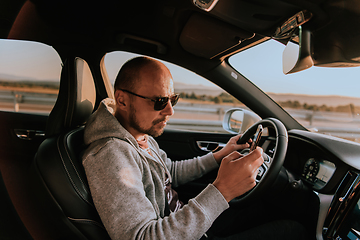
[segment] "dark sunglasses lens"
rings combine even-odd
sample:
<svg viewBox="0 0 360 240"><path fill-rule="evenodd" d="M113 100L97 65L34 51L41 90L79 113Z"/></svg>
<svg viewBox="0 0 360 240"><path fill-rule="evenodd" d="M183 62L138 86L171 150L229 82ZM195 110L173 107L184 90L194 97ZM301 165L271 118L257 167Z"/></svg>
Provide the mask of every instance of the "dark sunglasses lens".
<svg viewBox="0 0 360 240"><path fill-rule="evenodd" d="M173 106L178 102L179 96L180 95L175 95L169 98L169 97L158 98L155 102L154 106L154 110L158 111L163 110L167 105L170 98L171 105Z"/></svg>
<svg viewBox="0 0 360 240"><path fill-rule="evenodd" d="M177 104L179 97L179 95L175 95L171 97L171 105L174 106Z"/></svg>
<svg viewBox="0 0 360 240"><path fill-rule="evenodd" d="M168 102L168 98L166 97L162 98L157 99L154 105L154 110L158 111L163 110L166 106Z"/></svg>

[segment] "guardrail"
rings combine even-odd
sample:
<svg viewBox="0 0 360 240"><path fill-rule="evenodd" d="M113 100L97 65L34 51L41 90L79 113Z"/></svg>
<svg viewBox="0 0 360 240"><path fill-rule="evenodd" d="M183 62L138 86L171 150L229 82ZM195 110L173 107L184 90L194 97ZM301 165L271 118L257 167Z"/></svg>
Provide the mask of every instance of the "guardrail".
<svg viewBox="0 0 360 240"><path fill-rule="evenodd" d="M40 93L34 92L13 91L5 90L0 90L0 108L4 110L19 112L31 112L48 113L52 108L55 103L57 98L57 94Z"/></svg>
<svg viewBox="0 0 360 240"><path fill-rule="evenodd" d="M332 135L360 142L360 116L343 113L325 112L319 112L306 110L286 109L291 115L307 128L313 131ZM191 130L197 131L226 132L222 127L222 120L225 112L229 109L235 107L230 105L212 104L186 103L181 101L174 107L176 114L186 114L190 117L185 118L178 118L174 117L169 120L167 128ZM36 93L15 91L0 91L0 109L18 112L34 112L46 114L50 112L56 101L57 94ZM198 118L196 119L191 117L192 116Z"/></svg>

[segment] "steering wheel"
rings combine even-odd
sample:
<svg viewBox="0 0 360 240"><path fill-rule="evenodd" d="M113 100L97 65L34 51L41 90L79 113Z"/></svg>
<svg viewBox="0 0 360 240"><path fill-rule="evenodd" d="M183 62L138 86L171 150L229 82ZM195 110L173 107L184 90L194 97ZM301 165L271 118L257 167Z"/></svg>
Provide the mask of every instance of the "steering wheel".
<svg viewBox="0 0 360 240"><path fill-rule="evenodd" d="M264 163L259 167L259 172L256 178L256 186L251 190L241 196L237 197L229 202L236 205L241 203L242 204L246 201L252 200L257 197L271 187L279 173L283 165L287 148L288 140L288 136L287 131L285 127L282 122L277 119L273 118L268 118L261 120L253 125L248 129L246 131L238 141L239 145L240 144L246 143L255 133L260 123L264 129L267 128L269 135L267 138L272 142L276 142L273 150L272 157L265 153L263 155L264 159ZM249 153L250 149L244 149L241 153L245 155ZM271 142L267 142L266 142L263 144L267 144Z"/></svg>

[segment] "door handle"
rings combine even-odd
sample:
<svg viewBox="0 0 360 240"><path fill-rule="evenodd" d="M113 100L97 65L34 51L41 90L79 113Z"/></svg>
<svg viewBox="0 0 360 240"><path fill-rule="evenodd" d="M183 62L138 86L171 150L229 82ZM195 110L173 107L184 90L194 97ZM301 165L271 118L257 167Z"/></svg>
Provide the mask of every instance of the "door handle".
<svg viewBox="0 0 360 240"><path fill-rule="evenodd" d="M198 146L201 150L209 152L213 152L217 150L219 150L225 146L227 144L214 142L208 141L196 141L196 142Z"/></svg>
<svg viewBox="0 0 360 240"><path fill-rule="evenodd" d="M35 130L18 129L14 129L15 134L19 139L26 140L33 140L35 138L41 138L45 137L45 131Z"/></svg>

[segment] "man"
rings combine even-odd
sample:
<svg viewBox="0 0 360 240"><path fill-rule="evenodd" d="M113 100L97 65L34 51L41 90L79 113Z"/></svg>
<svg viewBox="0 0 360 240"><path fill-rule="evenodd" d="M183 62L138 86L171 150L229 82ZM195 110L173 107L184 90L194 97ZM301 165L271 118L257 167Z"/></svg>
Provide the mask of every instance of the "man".
<svg viewBox="0 0 360 240"><path fill-rule="evenodd" d="M83 162L96 208L111 238L118 239L200 239L211 226L217 217L229 207L228 202L234 198L243 194L254 187L258 168L263 162L262 149L258 148L246 156L242 156L236 151L248 147L248 144L240 145L236 144L239 136L233 137L222 150L189 160L172 162L167 157L165 152L160 149L153 137L161 135L170 116L174 113L173 106L178 101L178 96L174 95L173 81L169 70L161 62L145 57L137 57L124 64L115 81L115 101L108 99L103 100L98 109L87 122L84 135L85 142L89 147L83 156ZM176 186L195 179L219 166L218 175L215 181L207 186L199 195L183 206L170 186Z"/></svg>

